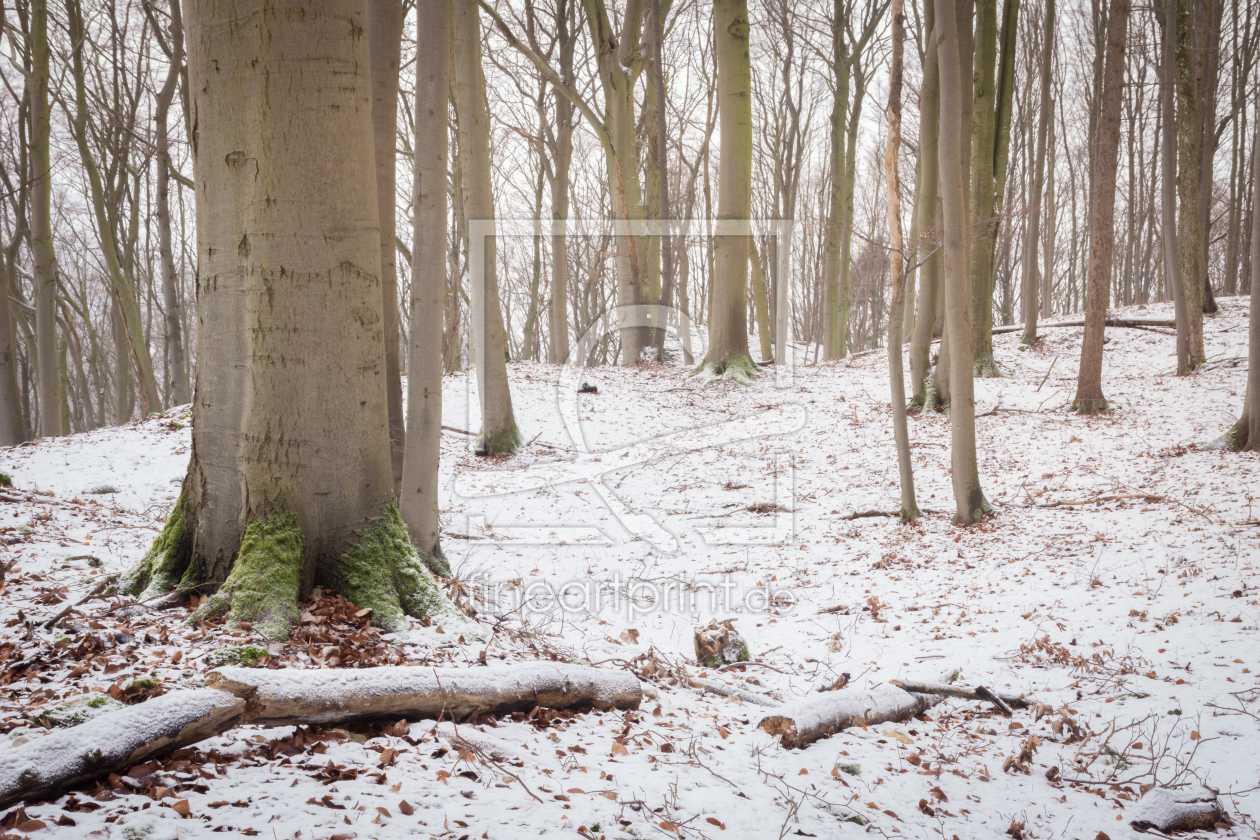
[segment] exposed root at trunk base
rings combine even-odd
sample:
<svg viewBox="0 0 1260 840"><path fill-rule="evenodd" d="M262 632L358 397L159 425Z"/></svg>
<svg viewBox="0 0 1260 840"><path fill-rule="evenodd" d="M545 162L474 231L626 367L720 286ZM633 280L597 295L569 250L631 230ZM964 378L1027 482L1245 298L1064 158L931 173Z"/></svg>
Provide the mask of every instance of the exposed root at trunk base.
<svg viewBox="0 0 1260 840"><path fill-rule="evenodd" d="M239 554L222 588L197 612L198 616L207 615L216 616L229 615L234 626L246 622L257 632L272 640L284 641L300 620L298 601L302 560L302 540L299 519L295 513L285 512L252 522L246 527Z"/></svg>
<svg viewBox="0 0 1260 840"><path fill-rule="evenodd" d="M1105 412L1111 409L1105 398L1099 397L1097 398L1078 398L1073 404L1073 409L1079 413L1086 415Z"/></svg>
<svg viewBox="0 0 1260 840"><path fill-rule="evenodd" d="M407 529L394 504L390 503L378 518L372 520L358 533L359 543L346 552L341 561L340 592L353 603L373 610L373 623L390 632L399 632L407 629L407 616L418 618L437 617L447 614L464 618L445 595L410 540Z"/></svg>
<svg viewBox="0 0 1260 840"><path fill-rule="evenodd" d="M731 380L743 385L751 385L751 379L758 374L759 368L747 355L739 354L720 361L705 361L694 370L693 375L703 379L724 379Z"/></svg>
<svg viewBox="0 0 1260 840"><path fill-rule="evenodd" d="M118 587L120 593L149 599L170 592L183 584L189 562L191 543L191 532L184 527L187 507L182 491L180 496L168 517L162 531L143 558L125 573Z"/></svg>
<svg viewBox="0 0 1260 840"><path fill-rule="evenodd" d="M992 378L1001 377L1001 372L996 363L992 357L985 357L976 360L973 368L975 377L986 378Z"/></svg>
<svg viewBox="0 0 1260 840"><path fill-rule="evenodd" d="M476 438L474 452L480 456L490 456L515 454L522 443L522 438L517 426L514 424L488 436L484 429Z"/></svg>

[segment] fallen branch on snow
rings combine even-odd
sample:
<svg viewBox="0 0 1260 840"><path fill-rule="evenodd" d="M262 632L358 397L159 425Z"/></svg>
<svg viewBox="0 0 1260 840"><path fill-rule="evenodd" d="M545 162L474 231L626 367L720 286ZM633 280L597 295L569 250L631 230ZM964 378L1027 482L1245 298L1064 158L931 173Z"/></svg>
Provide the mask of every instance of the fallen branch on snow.
<svg viewBox="0 0 1260 840"><path fill-rule="evenodd" d="M868 691L853 691L843 690L812 695L786 704L776 713L763 718L758 724L758 728L779 739L782 746L789 749L803 747L819 739L852 726L867 726L884 722L901 722L913 717L943 700L941 695L914 694L892 685L884 685Z"/></svg>
<svg viewBox="0 0 1260 840"><path fill-rule="evenodd" d="M1171 319L1142 319L1106 318L1105 326L1112 327L1141 329L1164 328L1175 328L1175 321ZM1084 318L1037 324L1038 329L1069 327L1083 327L1085 323ZM1018 324L992 328L992 334L999 334L1016 332L1024 330L1024 325Z"/></svg>
<svg viewBox="0 0 1260 840"><path fill-rule="evenodd" d="M416 667L305 670L293 669L271 670L227 667L211 671L206 677L207 684L246 700L245 720L269 726L339 722L362 718L395 717L410 719L446 717L461 721L474 713L500 714L542 707L556 709L590 706L601 709L638 709L643 694L637 677L627 672L601 670L586 666L549 662L467 669Z"/></svg>
<svg viewBox="0 0 1260 840"><path fill-rule="evenodd" d="M0 754L0 809L18 801L49 798L65 790L125 769L139 762L209 738L234 727L240 722L245 705L242 700L225 692L211 689L171 692L139 704L101 715L89 721L28 742Z"/></svg>
<svg viewBox="0 0 1260 840"><path fill-rule="evenodd" d="M1076 506L1132 499L1138 499L1151 502L1168 501L1165 497L1157 495L1139 493L1129 494L1103 495L1083 500L1069 501L1058 501L1038 506L1045 508Z"/></svg>
<svg viewBox="0 0 1260 840"><path fill-rule="evenodd" d="M1011 707L1024 708L1029 705L1029 701L1019 695L1005 692L995 692L984 686L972 686L937 683L891 680L891 684L911 693L938 695L966 699L987 701L992 703L1008 716L1012 715Z"/></svg>

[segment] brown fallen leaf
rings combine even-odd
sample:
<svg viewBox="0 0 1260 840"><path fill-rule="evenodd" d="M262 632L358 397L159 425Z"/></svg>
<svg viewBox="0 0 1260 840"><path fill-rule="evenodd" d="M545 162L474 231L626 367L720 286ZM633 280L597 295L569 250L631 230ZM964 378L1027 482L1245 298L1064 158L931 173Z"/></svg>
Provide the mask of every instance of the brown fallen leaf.
<svg viewBox="0 0 1260 840"><path fill-rule="evenodd" d="M182 799L174 802L171 807L176 813L185 818L190 816L190 806L188 800Z"/></svg>
<svg viewBox="0 0 1260 840"><path fill-rule="evenodd" d="M625 745L618 742L613 742L611 749L611 755L615 756L618 755L628 755L629 752Z"/></svg>
<svg viewBox="0 0 1260 840"><path fill-rule="evenodd" d="M414 808L405 800L401 800L397 806L401 813L406 816L412 816L414 813Z"/></svg>
<svg viewBox="0 0 1260 840"><path fill-rule="evenodd" d="M717 826L720 830L725 830L725 825L715 817L709 817L705 819L709 824Z"/></svg>
<svg viewBox="0 0 1260 840"><path fill-rule="evenodd" d="M918 805L918 809L924 814L929 817L935 817L935 810L927 803L926 799L920 799Z"/></svg>

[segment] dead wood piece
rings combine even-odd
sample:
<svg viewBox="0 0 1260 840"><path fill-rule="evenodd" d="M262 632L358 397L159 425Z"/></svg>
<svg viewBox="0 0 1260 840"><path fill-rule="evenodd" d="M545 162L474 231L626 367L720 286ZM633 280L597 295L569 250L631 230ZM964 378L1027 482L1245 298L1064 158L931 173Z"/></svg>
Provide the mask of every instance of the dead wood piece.
<svg viewBox="0 0 1260 840"><path fill-rule="evenodd" d="M693 679L688 682L690 686L716 695L728 697L734 697L746 702L766 707L779 707L780 703L769 697L708 681Z"/></svg>
<svg viewBox="0 0 1260 840"><path fill-rule="evenodd" d="M76 602L67 605L55 615L46 621L43 626L45 630L50 630L62 619L71 613L74 609L99 596L107 587L118 579L118 574L112 574L102 579L82 598Z"/></svg>
<svg viewBox="0 0 1260 840"><path fill-rule="evenodd" d="M1010 714L1010 708L1026 708L1033 702L1020 695L1008 692L996 692L983 686L972 686L961 684L951 684L902 680L890 680L891 684L909 692L954 697L964 699L989 701L1000 708L1005 705L1005 714Z"/></svg>
<svg viewBox="0 0 1260 840"><path fill-rule="evenodd" d="M0 753L0 809L22 800L46 799L75 786L124 770L132 765L214 736L238 725L246 703L228 693L211 688L172 692L138 704L100 715L84 723L49 734Z"/></svg>
<svg viewBox="0 0 1260 840"><path fill-rule="evenodd" d="M899 722L907 720L942 701L940 696L910 693L891 685L883 685L867 691L853 691L843 690L812 695L786 704L776 714L765 717L758 723L758 728L779 739L783 747L789 749L803 747L819 739L852 726L867 726L884 722Z"/></svg>
<svg viewBox="0 0 1260 840"><path fill-rule="evenodd" d="M561 709L589 706L601 709L638 709L643 694L639 682L632 673L564 663L538 662L470 669L415 667L391 667L311 670L291 669L268 670L226 667L209 672L206 677L207 684L246 700L245 720L264 725L289 725L336 722L385 717L415 719L444 717L462 721L474 713L499 714L542 708Z"/></svg>
<svg viewBox="0 0 1260 840"><path fill-rule="evenodd" d="M1158 495L1139 493L1125 494L1102 495L1083 500L1051 502L1040 506L1046 508L1076 506L1133 499L1139 499L1150 502L1168 501L1165 497Z"/></svg>
<svg viewBox="0 0 1260 840"><path fill-rule="evenodd" d="M817 692L835 691L846 688L851 678L849 672L843 672L832 684L819 686Z"/></svg>
<svg viewBox="0 0 1260 840"><path fill-rule="evenodd" d="M706 628L697 628L694 632L694 641L696 662L704 667L718 668L729 664L748 661L750 657L747 645L734 627L733 620L725 620L720 623L714 620Z"/></svg>
<svg viewBox="0 0 1260 840"><path fill-rule="evenodd" d="M1107 318L1105 324L1110 327L1142 329L1163 328L1175 328L1175 321L1171 319L1143 319L1121 318ZM1084 327L1084 318L1037 324L1039 329L1073 327ZM993 327L992 334L998 334L1016 332L1025 329L1022 324Z"/></svg>
<svg viewBox="0 0 1260 840"><path fill-rule="evenodd" d="M1199 787L1176 790L1156 786L1146 793L1135 807L1130 823L1136 830L1143 831L1153 828L1165 833L1173 831L1188 831L1213 828L1219 822L1229 826L1232 822L1222 806L1215 792L1207 788Z"/></svg>

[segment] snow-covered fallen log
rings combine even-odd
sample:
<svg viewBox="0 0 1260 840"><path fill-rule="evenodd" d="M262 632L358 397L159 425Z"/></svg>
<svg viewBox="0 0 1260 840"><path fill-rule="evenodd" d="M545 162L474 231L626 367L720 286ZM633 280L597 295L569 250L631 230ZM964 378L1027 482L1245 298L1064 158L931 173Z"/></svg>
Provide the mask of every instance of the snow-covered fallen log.
<svg viewBox="0 0 1260 840"><path fill-rule="evenodd" d="M784 748L799 748L835 732L854 726L866 726L879 723L905 721L942 701L942 695L914 694L892 685L882 685L870 690L858 691L845 689L812 695L790 702L759 722L758 728L779 739Z"/></svg>
<svg viewBox="0 0 1260 840"><path fill-rule="evenodd" d="M587 706L603 709L638 709L642 696L638 679L629 672L603 670L587 666L548 662L474 668L393 667L310 670L288 669L275 670L223 667L206 675L207 684L246 700L245 720L265 725L288 725L339 722L358 718L397 717L410 719L447 717L462 720L475 712L495 714L530 710L535 707L559 709Z"/></svg>
<svg viewBox="0 0 1260 840"><path fill-rule="evenodd" d="M1178 790L1156 786L1146 793L1134 808L1129 825L1142 832L1153 828L1165 833L1173 831L1190 831L1213 828L1218 823L1231 824L1231 820L1222 807L1216 792L1202 786Z"/></svg>
<svg viewBox="0 0 1260 840"><path fill-rule="evenodd" d="M0 809L18 801L47 798L67 789L127 768L150 758L200 741L232 728L240 721L246 703L231 694L213 688L168 693L139 704L100 715L86 722L30 741L0 754Z"/></svg>

